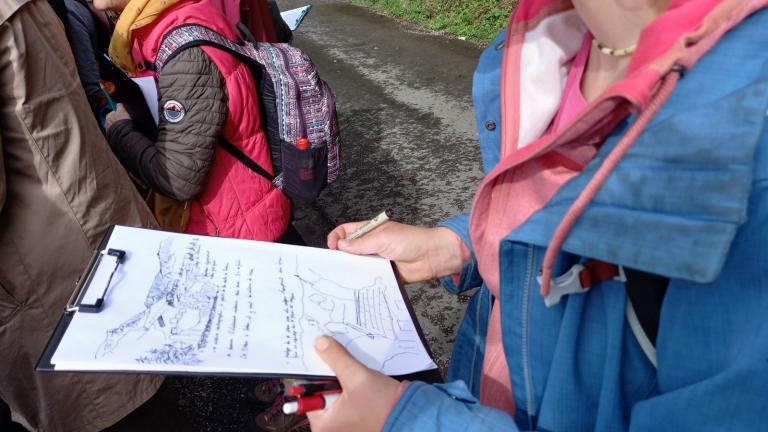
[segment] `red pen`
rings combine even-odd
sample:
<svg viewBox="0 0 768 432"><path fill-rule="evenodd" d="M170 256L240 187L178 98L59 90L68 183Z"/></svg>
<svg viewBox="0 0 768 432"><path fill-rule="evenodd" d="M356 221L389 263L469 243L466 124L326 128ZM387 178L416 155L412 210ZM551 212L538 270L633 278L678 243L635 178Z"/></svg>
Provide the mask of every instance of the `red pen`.
<svg viewBox="0 0 768 432"><path fill-rule="evenodd" d="M295 401L283 403L283 412L288 415L292 414L301 415L307 412L326 409L336 401L341 395L341 390L335 391L322 392L311 396L304 397L300 397Z"/></svg>
<svg viewBox="0 0 768 432"><path fill-rule="evenodd" d="M308 382L295 384L286 388L284 394L288 396L310 396L320 392L336 390L340 389L339 381L320 381L318 382Z"/></svg>

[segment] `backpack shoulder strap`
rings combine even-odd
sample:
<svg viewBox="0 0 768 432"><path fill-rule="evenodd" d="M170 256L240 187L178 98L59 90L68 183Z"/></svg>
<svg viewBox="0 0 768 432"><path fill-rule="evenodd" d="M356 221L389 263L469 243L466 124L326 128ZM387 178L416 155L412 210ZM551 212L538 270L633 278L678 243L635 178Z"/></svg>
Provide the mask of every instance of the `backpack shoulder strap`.
<svg viewBox="0 0 768 432"><path fill-rule="evenodd" d="M250 63L255 62L259 64L257 52L253 44L247 44L241 45L232 41L219 33L204 26L196 24L185 24L174 28L167 32L163 37L155 61L156 70L158 71L173 58L185 49L198 46L209 46L217 48L227 52L243 62Z"/></svg>
<svg viewBox="0 0 768 432"><path fill-rule="evenodd" d="M276 178L232 144L222 138L218 143L225 150L251 170L261 176L274 183L275 179Z"/></svg>

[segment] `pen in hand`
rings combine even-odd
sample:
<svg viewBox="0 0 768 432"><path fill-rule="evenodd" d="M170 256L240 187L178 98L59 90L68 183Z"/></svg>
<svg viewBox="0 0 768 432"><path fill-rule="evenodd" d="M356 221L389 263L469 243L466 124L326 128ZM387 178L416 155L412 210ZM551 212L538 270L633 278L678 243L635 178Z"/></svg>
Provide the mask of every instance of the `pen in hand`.
<svg viewBox="0 0 768 432"><path fill-rule="evenodd" d="M353 240L358 238L374 229L382 224L388 220L389 218L386 213L386 211L382 211L382 212L372 219L367 223L360 227L347 237L347 240Z"/></svg>
<svg viewBox="0 0 768 432"><path fill-rule="evenodd" d="M309 411L324 410L334 403L341 395L341 389L323 392L304 397L300 397L295 401L283 403L283 412L287 415L295 414L296 415L302 415Z"/></svg>
<svg viewBox="0 0 768 432"><path fill-rule="evenodd" d="M340 386L338 381L330 381L326 382L299 382L284 389L284 395L302 397L311 396L317 393L340 390Z"/></svg>

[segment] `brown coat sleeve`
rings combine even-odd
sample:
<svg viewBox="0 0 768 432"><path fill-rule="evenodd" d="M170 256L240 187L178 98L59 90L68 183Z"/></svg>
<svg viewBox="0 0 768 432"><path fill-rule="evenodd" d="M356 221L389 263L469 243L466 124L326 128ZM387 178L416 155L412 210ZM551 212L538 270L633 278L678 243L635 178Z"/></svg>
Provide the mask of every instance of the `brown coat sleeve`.
<svg viewBox="0 0 768 432"><path fill-rule="evenodd" d="M159 76L158 90L160 110L157 141L153 142L134 128L132 121L126 120L115 123L107 132L108 140L114 151L128 171L140 178L149 186L164 195L182 201L192 198L201 191L213 160L214 151L227 115L227 99L225 82L216 64L198 47L185 50L165 65ZM166 111L165 105L183 107L179 119L179 111Z"/></svg>
<svg viewBox="0 0 768 432"><path fill-rule="evenodd" d="M7 192L6 191L6 176L5 171L3 149L2 138L2 134L0 134L0 214L4 207L6 199Z"/></svg>

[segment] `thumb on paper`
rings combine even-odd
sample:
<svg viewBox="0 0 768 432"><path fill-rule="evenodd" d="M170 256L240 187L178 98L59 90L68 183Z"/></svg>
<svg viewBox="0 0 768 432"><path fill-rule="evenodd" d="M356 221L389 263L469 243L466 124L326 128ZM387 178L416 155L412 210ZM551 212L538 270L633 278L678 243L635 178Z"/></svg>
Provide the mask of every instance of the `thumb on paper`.
<svg viewBox="0 0 768 432"><path fill-rule="evenodd" d="M357 382L364 379L369 369L352 356L346 349L333 338L329 336L321 336L315 342L315 348L318 354L321 358L331 369L337 377L342 387L352 386Z"/></svg>

